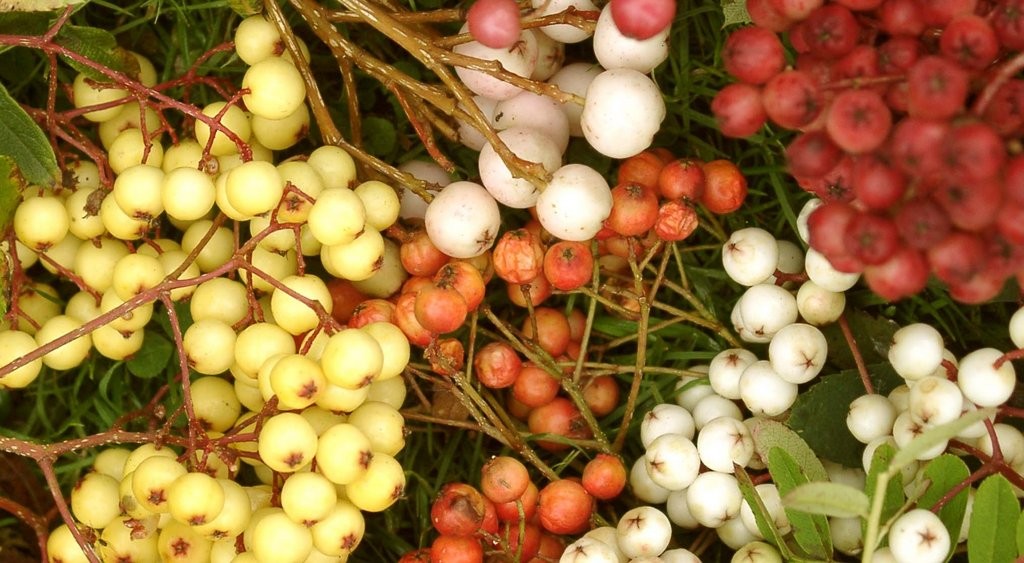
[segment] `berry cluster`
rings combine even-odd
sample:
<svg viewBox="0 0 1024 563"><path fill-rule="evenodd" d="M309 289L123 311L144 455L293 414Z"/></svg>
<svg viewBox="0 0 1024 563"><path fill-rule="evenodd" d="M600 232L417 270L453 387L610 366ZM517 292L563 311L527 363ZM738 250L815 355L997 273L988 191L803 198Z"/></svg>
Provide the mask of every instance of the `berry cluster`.
<svg viewBox="0 0 1024 563"><path fill-rule="evenodd" d="M711 106L725 135L750 137L767 121L800 132L787 147L788 169L799 185L826 202L811 220L810 244L842 272L864 272L866 282L878 294L893 301L920 292L933 273L959 302L976 303L991 299L1024 265L1024 239L1020 228L1024 198L1019 186L1024 160L1012 150L1021 131L1021 81L1013 77L1023 65L1019 2L1008 0L989 2L927 2L916 0L828 1L748 0L747 9L755 24L730 33L721 56L726 70L739 81L720 90ZM792 46L793 65L788 63L786 45Z"/></svg>

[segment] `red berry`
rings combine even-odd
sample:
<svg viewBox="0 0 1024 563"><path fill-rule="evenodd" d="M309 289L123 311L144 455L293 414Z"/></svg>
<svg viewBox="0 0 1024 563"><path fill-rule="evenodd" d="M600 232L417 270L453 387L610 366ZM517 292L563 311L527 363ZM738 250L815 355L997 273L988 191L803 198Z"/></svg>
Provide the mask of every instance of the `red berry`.
<svg viewBox="0 0 1024 563"><path fill-rule="evenodd" d="M647 232L654 224L657 218L658 208L658 197L655 189L639 184L621 184L616 186L611 190L612 200L612 208L604 224L616 233L625 236L636 236Z"/></svg>
<svg viewBox="0 0 1024 563"><path fill-rule="evenodd" d="M570 291L578 288L589 282L592 278L594 259L589 245L581 242L571 241L560 241L549 247L545 254L543 267L544 275L554 288L564 291Z"/></svg>
<svg viewBox="0 0 1024 563"><path fill-rule="evenodd" d="M822 95L819 85L809 73L799 70L787 70L772 77L765 85L762 92L761 100L767 116L775 123L787 129L799 129L813 122L820 115L823 105Z"/></svg>
<svg viewBox="0 0 1024 563"><path fill-rule="evenodd" d="M566 478L551 482L540 491L538 507L538 514L540 523L547 531L557 534L578 534L587 528L594 506L594 500L580 483Z"/></svg>
<svg viewBox="0 0 1024 563"><path fill-rule="evenodd" d="M736 165L729 160L719 159L705 163L702 167L705 179L705 188L700 201L710 212L717 214L725 214L733 212L740 208L745 200L748 191L746 178Z"/></svg>
<svg viewBox="0 0 1024 563"><path fill-rule="evenodd" d="M892 116L881 96L875 90L861 89L844 90L835 97L829 109L826 125L827 131L838 146L849 153L855 154L873 151L883 143L888 135L892 124Z"/></svg>
<svg viewBox="0 0 1024 563"><path fill-rule="evenodd" d="M942 33L939 44L940 52L948 58L966 67L976 69L983 69L993 62L999 53L1000 47L995 31L985 18L969 13L965 13L954 17L945 28Z"/></svg>
<svg viewBox="0 0 1024 563"><path fill-rule="evenodd" d="M944 120L952 117L962 111L968 94L969 77L966 71L954 62L942 57L932 55L923 57L914 64L907 73L908 89L908 108L911 116L928 119Z"/></svg>
<svg viewBox="0 0 1024 563"><path fill-rule="evenodd" d="M838 58L848 53L857 45L860 29L859 25L855 17L849 9L839 4L828 4L820 7L812 12L803 23L802 30L802 38L808 45L811 51L822 57L831 58Z"/></svg>
<svg viewBox="0 0 1024 563"><path fill-rule="evenodd" d="M715 117L718 128L724 136L737 138L745 138L754 135L767 120L767 115L762 104L760 88L746 83L733 83L722 88L714 97L711 104L711 111Z"/></svg>
<svg viewBox="0 0 1024 563"><path fill-rule="evenodd" d="M496 275L507 282L520 284L529 282L538 277L542 271L544 251L540 241L531 231L521 228L504 233L493 249L492 259Z"/></svg>
<svg viewBox="0 0 1024 563"><path fill-rule="evenodd" d="M659 215L654 227L654 231L658 238L667 242L674 242L684 240L690 236L699 225L699 220L696 212L691 205L679 200L671 200L662 204L659 209Z"/></svg>
<svg viewBox="0 0 1024 563"><path fill-rule="evenodd" d="M479 529L484 517L485 507L483 494L473 486L465 483L451 482L444 485L431 506L431 522L441 535L468 537L473 536Z"/></svg>
<svg viewBox="0 0 1024 563"><path fill-rule="evenodd" d="M866 267L863 273L864 278L869 287L877 294L890 301L894 301L917 294L925 288L929 275L928 264L921 251L908 247L898 249L887 261L881 264Z"/></svg>
<svg viewBox="0 0 1024 563"><path fill-rule="evenodd" d="M726 71L739 80L746 83L756 85L765 83L773 76L782 71L786 63L782 43L774 32L761 27L751 26L734 30L726 39L722 52L722 60Z"/></svg>
<svg viewBox="0 0 1024 563"><path fill-rule="evenodd" d="M495 503L502 503L514 501L524 494L530 482L529 472L525 465L517 459L509 456L497 456L486 462L481 471L480 489L485 497Z"/></svg>
<svg viewBox="0 0 1024 563"><path fill-rule="evenodd" d="M899 232L894 222L887 217L872 213L861 212L854 215L846 226L845 233L847 251L864 264L869 265L876 265L884 263L890 259L900 246L900 239Z"/></svg>
<svg viewBox="0 0 1024 563"><path fill-rule="evenodd" d="M498 389L511 386L518 377L522 367L522 361L517 352L507 343L500 341L494 341L485 345L477 351L474 357L474 373L483 386L493 389Z"/></svg>
<svg viewBox="0 0 1024 563"><path fill-rule="evenodd" d="M628 473L621 459L612 455L599 453L585 465L582 475L582 485L590 495L601 500L609 500L617 497L625 487L628 479Z"/></svg>
<svg viewBox="0 0 1024 563"><path fill-rule="evenodd" d="M791 174L798 177L806 177L810 178L824 175L835 167L843 156L842 150L835 144L827 133L819 130L803 133L790 142L786 150L787 161Z"/></svg>

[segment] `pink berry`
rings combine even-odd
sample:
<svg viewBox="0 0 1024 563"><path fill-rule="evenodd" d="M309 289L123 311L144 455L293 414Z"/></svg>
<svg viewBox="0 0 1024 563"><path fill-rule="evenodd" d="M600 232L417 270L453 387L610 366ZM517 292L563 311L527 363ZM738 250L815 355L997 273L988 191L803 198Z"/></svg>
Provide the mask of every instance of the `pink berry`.
<svg viewBox="0 0 1024 563"><path fill-rule="evenodd" d="M614 24L622 34L633 39L642 40L650 38L661 32L671 24L676 12L676 0L611 0L610 7Z"/></svg>
<svg viewBox="0 0 1024 563"><path fill-rule="evenodd" d="M470 8L467 14L467 20L469 32L474 39L485 46L497 49L504 49L512 47L519 38L521 31L519 8L514 0L477 0Z"/></svg>

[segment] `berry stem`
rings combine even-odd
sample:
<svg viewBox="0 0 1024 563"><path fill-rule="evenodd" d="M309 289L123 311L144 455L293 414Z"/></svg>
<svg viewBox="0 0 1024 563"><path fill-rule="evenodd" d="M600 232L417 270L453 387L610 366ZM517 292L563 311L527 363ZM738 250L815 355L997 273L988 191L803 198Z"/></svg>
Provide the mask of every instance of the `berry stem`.
<svg viewBox="0 0 1024 563"><path fill-rule="evenodd" d="M987 82L984 88L977 98L971 111L975 116L979 116L983 115L988 106L1000 88L1010 79L1024 68L1024 51L1016 55L1002 64L997 72Z"/></svg>
<svg viewBox="0 0 1024 563"><path fill-rule="evenodd" d="M865 362L850 328L848 321L844 312L838 319L838 323L853 357L859 374L866 393L871 394L875 393Z"/></svg>

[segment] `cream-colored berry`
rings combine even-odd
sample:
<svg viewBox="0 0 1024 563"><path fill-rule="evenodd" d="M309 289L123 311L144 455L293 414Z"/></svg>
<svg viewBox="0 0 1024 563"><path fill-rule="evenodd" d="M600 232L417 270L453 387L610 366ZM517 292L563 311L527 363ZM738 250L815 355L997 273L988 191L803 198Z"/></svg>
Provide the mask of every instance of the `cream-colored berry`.
<svg viewBox="0 0 1024 563"><path fill-rule="evenodd" d="M243 19L236 28L234 35L235 50L241 60L250 66L265 59L280 55L284 50L284 45L276 26L261 15L257 14Z"/></svg>
<svg viewBox="0 0 1024 563"><path fill-rule="evenodd" d="M336 385L352 389L357 389L368 385L380 376L384 361L382 348L374 337L362 329L346 328L336 333L330 337L320 359L326 379Z"/></svg>
<svg viewBox="0 0 1024 563"><path fill-rule="evenodd" d="M252 116L251 122L253 138L271 150L286 150L302 140L308 135L310 123L310 114L308 108L304 102L292 114L280 119L267 119L256 115Z"/></svg>
<svg viewBox="0 0 1024 563"><path fill-rule="evenodd" d="M347 188L329 188L322 191L310 209L307 218L310 230L314 237L324 245L338 245L350 243L356 239L366 229L366 210L362 200L355 192Z"/></svg>
<svg viewBox="0 0 1024 563"><path fill-rule="evenodd" d="M106 230L97 208L93 208L93 205L97 205L102 195L98 188L80 188L65 199L65 205L69 220L69 233L80 239L89 239L101 236Z"/></svg>
<svg viewBox="0 0 1024 563"><path fill-rule="evenodd" d="M189 303L193 320L216 319L228 325L233 326L245 319L249 312L249 305L246 288L242 283L227 278L217 277L201 283L197 286Z"/></svg>
<svg viewBox="0 0 1024 563"><path fill-rule="evenodd" d="M317 470L335 484L346 485L353 482L365 473L372 459L375 455L369 440L358 427L347 423L342 423L329 428L320 435L316 452Z"/></svg>
<svg viewBox="0 0 1024 563"><path fill-rule="evenodd" d="M260 61L249 67L242 79L242 88L250 91L242 97L247 108L254 114L269 119L283 119L297 110L303 103L306 95L305 84L300 73L291 63L280 58L271 57Z"/></svg>
<svg viewBox="0 0 1024 563"><path fill-rule="evenodd" d="M178 521L192 526L196 526L208 523L214 519L223 508L225 497L223 489L217 479L203 472L188 472L174 480L169 486L167 492L167 500L168 510L173 518Z"/></svg>
<svg viewBox="0 0 1024 563"><path fill-rule="evenodd" d="M356 168L354 158L341 148L331 145L324 145L311 152L307 160L320 174L324 181L325 188L352 188L356 183Z"/></svg>
<svg viewBox="0 0 1024 563"><path fill-rule="evenodd" d="M84 108L108 103L126 98L128 94L126 90L106 84L99 83L89 78L85 74L79 73L75 78L72 87L72 98L76 108ZM83 117L94 122L102 122L115 117L122 109L120 105L115 105L104 109L98 109L84 113Z"/></svg>
<svg viewBox="0 0 1024 563"><path fill-rule="evenodd" d="M92 349L92 340L90 334L86 333L45 354L42 359L44 365L56 370L67 370L78 366L87 358ZM49 319L41 325L35 336L36 343L41 346L63 337L73 331L80 329L83 323L79 320L67 315L59 315Z"/></svg>
<svg viewBox="0 0 1024 563"><path fill-rule="evenodd" d="M268 212L278 205L284 192L284 182L276 167L268 162L254 160L243 163L229 172L226 181L225 187L227 200L232 208L245 215L254 216Z"/></svg>
<svg viewBox="0 0 1024 563"><path fill-rule="evenodd" d="M137 165L144 164L156 167L161 167L164 154L163 146L158 140L148 139L138 128L129 128L120 132L111 143L108 152L108 163L115 174L120 174L127 169Z"/></svg>
<svg viewBox="0 0 1024 563"><path fill-rule="evenodd" d="M203 242L213 225L213 221L202 219L190 224L183 234L181 240L182 250L187 253L191 253L198 246L203 243L203 246L196 258L196 264L201 272L209 272L221 266L230 260L235 250L234 235L230 229L223 226L217 227L204 244Z"/></svg>
<svg viewBox="0 0 1024 563"><path fill-rule="evenodd" d="M221 377L210 376L199 378L191 382L190 388L191 392L193 411L201 425L208 430L218 432L224 432L231 428L237 420L241 413L241 405L235 394L233 384Z"/></svg>
<svg viewBox="0 0 1024 563"><path fill-rule="evenodd" d="M369 512L380 512L386 509L403 496L406 482L404 471L399 462L392 456L382 453L375 453L364 473L346 485L345 491L349 501L359 509Z"/></svg>
<svg viewBox="0 0 1024 563"><path fill-rule="evenodd" d="M236 335L231 326L219 320L213 319L206 319L192 323L183 335L183 347L187 355L191 367L199 373L209 375L216 375L227 371L234 361L234 351L236 339Z"/></svg>
<svg viewBox="0 0 1024 563"><path fill-rule="evenodd" d="M333 308L333 302L330 292L322 279L314 274L288 276L279 281L284 287L307 300L309 304L301 301L284 289L277 289L271 296L271 306L275 320L279 326L294 335L301 334L316 327L321 323L317 312L310 304L318 302L325 313L330 314Z"/></svg>
<svg viewBox="0 0 1024 563"><path fill-rule="evenodd" d="M163 280L164 274L163 268L158 258L142 254L135 253L125 255L118 260L114 267L111 283L111 287L121 300L128 300L140 293L156 286Z"/></svg>
<svg viewBox="0 0 1024 563"><path fill-rule="evenodd" d="M334 276L354 281L366 280L379 270L382 264L385 250L384 240L380 232L368 227L352 241L344 244L334 245L324 245L321 250L321 259L325 269Z"/></svg>
<svg viewBox="0 0 1024 563"><path fill-rule="evenodd" d="M20 242L35 251L42 251L62 241L68 233L70 221L64 202L61 198L51 195L41 195L27 198L18 205L14 212L13 225L15 234Z"/></svg>
<svg viewBox="0 0 1024 563"><path fill-rule="evenodd" d="M363 202L366 213L366 223L378 231L382 231L391 226L398 218L401 205L400 199L394 188L380 181L371 180L359 184L353 191Z"/></svg>
<svg viewBox="0 0 1024 563"><path fill-rule="evenodd" d="M112 287L113 283L115 266L124 258L130 254L128 246L121 240L109 237L101 237L81 246L74 262L73 270L88 287L98 292L105 292Z"/></svg>
<svg viewBox="0 0 1024 563"><path fill-rule="evenodd" d="M261 459L267 466L276 471L287 473L298 471L311 463L318 450L318 439L315 431L307 421L296 413L283 412L266 419L258 437L258 451Z"/></svg>
<svg viewBox="0 0 1024 563"><path fill-rule="evenodd" d="M313 204L317 200L324 188L324 183L320 175L315 168L306 161L298 160L289 160L278 165L277 168L284 182L291 185L291 189L286 192L282 199L277 211L277 218L280 223L301 223L306 221Z"/></svg>
<svg viewBox="0 0 1024 563"><path fill-rule="evenodd" d="M166 214L172 219L182 221L190 221L197 220L208 214L213 207L216 199L216 189L213 181L209 175L196 169L180 167L165 174L162 190L162 201Z"/></svg>
<svg viewBox="0 0 1024 563"><path fill-rule="evenodd" d="M278 397L279 408L286 410L302 409L313 405L326 386L326 379L318 363L302 354L291 354L280 358L273 365L268 375L268 380L272 393Z"/></svg>

